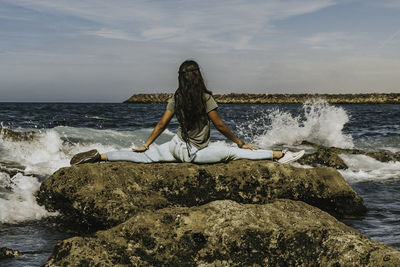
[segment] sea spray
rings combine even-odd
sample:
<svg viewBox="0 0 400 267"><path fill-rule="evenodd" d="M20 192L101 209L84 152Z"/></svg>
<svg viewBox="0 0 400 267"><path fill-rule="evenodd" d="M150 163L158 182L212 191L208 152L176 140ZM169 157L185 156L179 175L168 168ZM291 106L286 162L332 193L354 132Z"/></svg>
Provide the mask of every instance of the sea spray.
<svg viewBox="0 0 400 267"><path fill-rule="evenodd" d="M48 212L36 202L35 195L38 190L43 179L55 172L58 168L69 166L69 159L76 153L95 148L101 151L107 151L122 148L117 145L106 145L90 140L75 139L75 142L65 141L72 138L66 135L62 135L57 129L41 129L29 138L17 138L20 136L25 136L23 132L13 131L15 138L6 138L0 134L0 151L1 149L0 161L0 223L16 223L29 220L35 220L54 215L54 213ZM108 135L103 133L103 138ZM101 131L96 129L99 133L101 136ZM75 128L78 132L80 128ZM111 131L117 133L117 131Z"/></svg>
<svg viewBox="0 0 400 267"><path fill-rule="evenodd" d="M39 132L29 140L18 140L0 139L0 145L4 151L4 153L1 157L9 161L17 162L25 167L25 173L30 174L48 175L50 174L59 168L67 165L68 161L67 156L59 151L62 149L63 142L55 131L51 130L44 130Z"/></svg>
<svg viewBox="0 0 400 267"><path fill-rule="evenodd" d="M265 111L255 119L239 125L239 133L252 142L264 148L280 145L298 145L303 141L307 141L329 146L333 146L345 148L353 148L353 143L351 135L346 134L342 131L344 126L349 120L349 116L345 110L341 107L337 107L329 104L323 100L309 100L302 107L302 111L295 115L289 112L276 108ZM255 131L257 134L253 134Z"/></svg>
<svg viewBox="0 0 400 267"><path fill-rule="evenodd" d="M57 213L51 213L46 211L44 207L38 205L36 201L35 194L39 189L40 183L37 178L30 176L26 176L21 173L18 173L11 178L7 173L0 172L0 223L15 223L30 220L37 220L45 217L57 215Z"/></svg>
<svg viewBox="0 0 400 267"><path fill-rule="evenodd" d="M392 180L400 180L400 162L381 162L373 158L363 155L340 154L340 156L349 168L346 170L339 170L345 179L347 181L351 183L360 182L372 181L379 182L386 182Z"/></svg>

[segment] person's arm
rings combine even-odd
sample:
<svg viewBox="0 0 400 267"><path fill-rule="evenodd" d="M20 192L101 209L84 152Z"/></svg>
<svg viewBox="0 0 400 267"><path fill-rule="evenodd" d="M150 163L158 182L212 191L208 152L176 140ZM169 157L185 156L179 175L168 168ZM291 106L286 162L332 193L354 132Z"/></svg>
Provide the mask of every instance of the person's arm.
<svg viewBox="0 0 400 267"><path fill-rule="evenodd" d="M245 143L235 136L232 132L225 124L221 119L216 109L212 110L208 114L209 119L211 120L218 131L219 131L226 137L235 143L236 143L239 148L243 148L255 150L259 148L258 147L248 144Z"/></svg>
<svg viewBox="0 0 400 267"><path fill-rule="evenodd" d="M167 109L164 113L162 117L153 130L151 134L147 140L144 145L138 148L132 148L132 151L137 152L143 152L149 149L149 147L158 137L161 133L165 130L174 114L169 110Z"/></svg>

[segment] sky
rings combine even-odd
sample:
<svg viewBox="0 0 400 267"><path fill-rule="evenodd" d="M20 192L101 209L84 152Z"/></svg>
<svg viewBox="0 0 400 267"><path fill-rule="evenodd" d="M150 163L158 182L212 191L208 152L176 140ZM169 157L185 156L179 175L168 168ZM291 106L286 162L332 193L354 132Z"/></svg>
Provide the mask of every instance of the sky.
<svg viewBox="0 0 400 267"><path fill-rule="evenodd" d="M343 93L400 92L400 0L233 0L229 1L191 0L113 0L0 0L0 102L121 102L136 93L173 93L177 86L177 69L185 59L195 59L200 65L208 88L215 93Z"/></svg>

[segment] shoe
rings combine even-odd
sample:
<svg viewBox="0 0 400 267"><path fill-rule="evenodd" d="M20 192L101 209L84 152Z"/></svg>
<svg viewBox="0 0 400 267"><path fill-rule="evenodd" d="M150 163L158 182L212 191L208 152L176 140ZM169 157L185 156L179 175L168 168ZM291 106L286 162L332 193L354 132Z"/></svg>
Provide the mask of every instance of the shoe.
<svg viewBox="0 0 400 267"><path fill-rule="evenodd" d="M303 150L297 152L293 152L285 150L283 150L283 157L278 160L279 163L284 164L290 163L295 161L299 159L304 155L305 151Z"/></svg>
<svg viewBox="0 0 400 267"><path fill-rule="evenodd" d="M95 149L89 151L76 154L77 155L73 156L70 162L71 165L77 165L86 163L90 163L99 162L101 157L100 156L99 152Z"/></svg>

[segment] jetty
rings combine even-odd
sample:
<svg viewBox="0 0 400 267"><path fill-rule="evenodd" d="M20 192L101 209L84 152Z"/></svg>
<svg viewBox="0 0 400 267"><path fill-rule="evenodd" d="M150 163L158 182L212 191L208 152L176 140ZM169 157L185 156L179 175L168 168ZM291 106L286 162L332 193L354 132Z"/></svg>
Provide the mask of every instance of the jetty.
<svg viewBox="0 0 400 267"><path fill-rule="evenodd" d="M355 94L264 94L242 93L231 93L229 94L213 94L215 100L219 103L246 104L274 104L297 103L302 103L312 99L323 99L332 104L400 104L400 93L377 93ZM123 102L125 103L166 103L173 94L171 93L156 93L152 94L134 94L128 99Z"/></svg>

